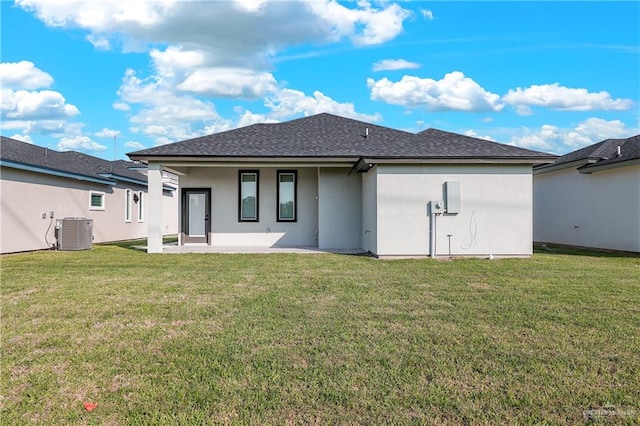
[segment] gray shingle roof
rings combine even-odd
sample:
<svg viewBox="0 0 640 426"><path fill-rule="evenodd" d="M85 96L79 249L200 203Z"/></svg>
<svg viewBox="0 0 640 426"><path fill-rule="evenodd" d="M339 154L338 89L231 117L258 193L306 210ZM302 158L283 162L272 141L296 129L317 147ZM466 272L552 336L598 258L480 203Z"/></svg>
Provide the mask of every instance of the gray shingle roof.
<svg viewBox="0 0 640 426"><path fill-rule="evenodd" d="M595 163L581 167L586 170L586 169L633 160L640 159L640 134L626 139L608 139L581 149L574 151L562 156L553 164L554 166L581 160L596 160ZM620 147L620 156L617 155L617 148Z"/></svg>
<svg viewBox="0 0 640 426"><path fill-rule="evenodd" d="M147 178L144 174L128 169L134 163L120 160L113 162L73 151L60 152L1 136L0 141L0 159L34 167L97 179L106 180L104 175L109 174L115 179L119 177L136 180L142 182L147 182Z"/></svg>
<svg viewBox="0 0 640 426"><path fill-rule="evenodd" d="M285 122L273 124L258 124L193 139L129 153L129 158L170 157L224 157L283 158L379 158L402 159L441 158L482 158L555 159L553 155L529 150L433 129L416 134L325 113Z"/></svg>

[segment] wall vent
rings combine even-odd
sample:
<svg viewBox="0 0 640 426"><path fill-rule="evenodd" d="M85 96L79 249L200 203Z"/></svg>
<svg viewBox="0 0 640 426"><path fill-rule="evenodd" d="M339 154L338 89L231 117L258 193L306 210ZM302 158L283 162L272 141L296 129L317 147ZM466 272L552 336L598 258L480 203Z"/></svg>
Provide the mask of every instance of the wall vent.
<svg viewBox="0 0 640 426"><path fill-rule="evenodd" d="M69 251L86 250L91 249L92 245L93 235L92 231L93 223L93 219L68 217L58 221L57 238L58 250Z"/></svg>

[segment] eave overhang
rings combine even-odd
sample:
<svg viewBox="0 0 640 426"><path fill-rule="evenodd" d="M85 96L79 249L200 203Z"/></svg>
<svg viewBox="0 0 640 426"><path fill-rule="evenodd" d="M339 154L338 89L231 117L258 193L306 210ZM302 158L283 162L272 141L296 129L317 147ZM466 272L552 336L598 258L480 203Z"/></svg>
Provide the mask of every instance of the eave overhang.
<svg viewBox="0 0 640 426"><path fill-rule="evenodd" d="M522 157L489 157L455 156L403 157L379 156L362 157L339 156L333 157L329 156L307 157L276 156L262 157L258 156L246 157L236 157L228 156L224 157L208 156L129 156L132 160L142 162L146 164L153 163L160 164L167 168L178 167L240 167L284 164L290 166L312 167L316 166L329 167L352 166L360 162L369 164L528 164L535 165L552 163L557 157L540 156Z"/></svg>
<svg viewBox="0 0 640 426"><path fill-rule="evenodd" d="M565 169L574 168L578 169L579 168L587 165L592 164L599 160L595 158L586 158L582 159L558 164L553 163L545 165L534 167L533 172L534 175L542 174Z"/></svg>
<svg viewBox="0 0 640 426"><path fill-rule="evenodd" d="M640 158L637 158L628 160L624 161L619 161L603 164L591 164L578 168L578 171L582 174L589 174L598 172L608 170L626 167L637 165L640 165Z"/></svg>
<svg viewBox="0 0 640 426"><path fill-rule="evenodd" d="M116 185L116 181L106 178L102 179L100 178L53 169L7 160L0 160L0 166L12 168L27 171L50 175L54 176L67 178L110 186Z"/></svg>
<svg viewBox="0 0 640 426"><path fill-rule="evenodd" d="M143 180L135 179L115 174L111 173L101 173L100 175L108 179L111 179L117 181L121 181L138 185L146 187L147 186L147 182Z"/></svg>

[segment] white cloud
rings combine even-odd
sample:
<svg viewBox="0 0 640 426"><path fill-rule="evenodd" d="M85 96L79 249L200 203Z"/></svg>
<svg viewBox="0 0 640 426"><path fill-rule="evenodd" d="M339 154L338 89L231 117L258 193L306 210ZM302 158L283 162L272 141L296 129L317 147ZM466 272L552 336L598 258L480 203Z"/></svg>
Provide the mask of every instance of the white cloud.
<svg viewBox="0 0 640 426"><path fill-rule="evenodd" d="M254 124L259 123L276 123L280 121L270 118L264 114L256 114L249 111L244 111L237 123L235 127L243 127Z"/></svg>
<svg viewBox="0 0 640 426"><path fill-rule="evenodd" d="M119 136L121 132L117 130L107 129L109 128L103 128L101 131L94 133L95 136L100 137L107 137L112 138L115 136Z"/></svg>
<svg viewBox="0 0 640 426"><path fill-rule="evenodd" d="M156 144L163 144L199 136L203 134L205 128L216 125L218 129L230 128L231 122L220 117L216 111L214 104L188 96L175 93L171 79L161 78L157 75L145 79L139 78L133 70L127 70L118 92L121 99L129 105L136 105L136 111L132 111L130 121L134 126L131 130L135 132L140 132L154 139Z"/></svg>
<svg viewBox="0 0 640 426"><path fill-rule="evenodd" d="M99 40L99 45L106 45L105 40L111 41L111 46L121 44L126 49L143 50L148 44L193 45L205 46L218 65L237 66L239 61L257 57L265 58L282 46L306 43L322 43L348 38L357 44L378 44L392 39L402 31L404 20L411 16L411 12L395 4L382 3L378 8L365 1L344 5L332 0L314 1L268 1L215 2L215 8L207 1L192 2L171 0L126 2L118 1L88 2L84 0L70 0L63 2L56 0L16 0L17 4L27 10L35 12L36 16L51 27L78 28L88 31L94 42Z"/></svg>
<svg viewBox="0 0 640 426"><path fill-rule="evenodd" d="M263 97L268 92L274 91L277 85L275 79L270 73L256 72L248 69L234 68L209 68L197 70L193 73L184 81L176 86L180 90L213 96L252 99Z"/></svg>
<svg viewBox="0 0 640 426"><path fill-rule="evenodd" d="M434 18L434 16L432 11L428 9L420 9L420 11L423 17L429 20L433 20Z"/></svg>
<svg viewBox="0 0 640 426"><path fill-rule="evenodd" d="M37 68L32 62L26 61L22 61L14 63L0 63L0 80L4 89L23 89L32 90L50 87L54 80L49 74Z"/></svg>
<svg viewBox="0 0 640 426"><path fill-rule="evenodd" d="M371 99L409 107L425 107L431 111L465 111L472 112L499 111L503 108L504 104L500 102L500 96L487 91L473 80L465 76L462 72L455 71L445 75L441 80L436 80L411 76L404 76L400 81L392 82L386 78L376 81L370 78L366 80L371 92Z"/></svg>
<svg viewBox="0 0 640 426"><path fill-rule="evenodd" d="M263 7L267 0L234 0L235 3L242 8L250 12L259 12Z"/></svg>
<svg viewBox="0 0 640 426"><path fill-rule="evenodd" d="M482 139L490 141L495 141L492 137L488 136L480 136L476 131L472 130L468 130L464 132L464 135L471 137Z"/></svg>
<svg viewBox="0 0 640 426"><path fill-rule="evenodd" d="M65 99L59 92L48 90L34 91L3 89L2 91L1 116L3 120L40 120L68 118L79 114L79 110L73 105L67 104Z"/></svg>
<svg viewBox="0 0 640 426"><path fill-rule="evenodd" d="M518 131L516 135L512 137L510 143L514 145L526 148L547 151L562 154L611 138L626 138L638 133L640 129L635 128L627 128L625 124L618 120L612 120L608 121L603 119L592 117L580 123L573 128L562 128L552 125L546 124L535 130L524 128Z"/></svg>
<svg viewBox="0 0 640 426"><path fill-rule="evenodd" d="M33 141L30 135L26 134L16 134L12 136L9 138L16 140L22 141L28 143L33 144Z"/></svg>
<svg viewBox="0 0 640 426"><path fill-rule="evenodd" d="M386 59L380 61L373 64L372 69L375 72L389 70L416 69L421 67L420 64L402 59Z"/></svg>
<svg viewBox="0 0 640 426"><path fill-rule="evenodd" d="M107 150L107 147L103 145L97 143L86 136L78 135L79 136L67 137L62 137L57 145L57 149L63 151L68 151L72 150L77 151L103 151Z"/></svg>
<svg viewBox="0 0 640 426"><path fill-rule="evenodd" d="M623 138L631 136L639 131L636 129L627 129L624 123L619 120L613 120L609 121L598 118L589 118L580 124L566 135L565 144L574 148L579 148L610 138Z"/></svg>
<svg viewBox="0 0 640 426"><path fill-rule="evenodd" d="M130 110L130 106L127 103L123 102L114 102L112 105L113 108L120 111L128 111Z"/></svg>
<svg viewBox="0 0 640 426"><path fill-rule="evenodd" d="M167 74L167 70L172 70L176 68L187 69L192 69L203 65L207 61L205 52L200 50L185 50L183 47L169 46L163 51L156 49L152 49L149 54L153 61L156 68L161 72Z"/></svg>
<svg viewBox="0 0 640 426"><path fill-rule="evenodd" d="M557 110L584 111L603 110L626 110L631 108L633 104L632 99L613 99L609 93L605 91L597 92L590 92L586 89L582 88L570 88L555 84L533 85L524 89L519 87L516 89L512 89L503 97L503 101L516 107L519 114L526 115L531 112L530 106L534 106L545 107Z"/></svg>
<svg viewBox="0 0 640 426"><path fill-rule="evenodd" d="M125 148L130 148L138 150L141 150L146 148L146 146L139 142L135 141L127 141L124 145Z"/></svg>
<svg viewBox="0 0 640 426"><path fill-rule="evenodd" d="M273 96L268 98L265 102L266 106L271 109L270 118L277 119L283 119L302 114L302 115L307 116L325 112L366 121L379 121L381 118L379 114L370 115L356 112L353 103L340 103L318 91L313 92L313 96L309 96L300 91L289 89L282 89Z"/></svg>
<svg viewBox="0 0 640 426"><path fill-rule="evenodd" d="M87 41L89 41L94 47L95 48L99 50L110 50L111 48L111 44L108 38L103 37L94 35L95 34L90 34L86 36Z"/></svg>
<svg viewBox="0 0 640 426"><path fill-rule="evenodd" d="M132 69L126 72L112 108L126 112L133 130L152 137L157 144L198 136L204 132L226 130L237 124L278 120L314 112L327 111L376 121L380 116L357 113L353 104L338 102L319 92L309 95L290 89L283 89L270 72L275 57L292 46L328 44L348 40L357 45L375 45L391 40L403 31L404 23L412 14L395 3L361 1L352 3L340 3L333 0L288 1L243 0L219 2L169 0L128 2L114 1L88 2L84 0L16 0L18 6L30 11L49 26L80 30L95 48L129 51L149 51L153 71L147 75L137 75ZM253 99L266 98L268 113L256 114L248 111L237 117L237 122L219 116L213 103L202 96Z"/></svg>

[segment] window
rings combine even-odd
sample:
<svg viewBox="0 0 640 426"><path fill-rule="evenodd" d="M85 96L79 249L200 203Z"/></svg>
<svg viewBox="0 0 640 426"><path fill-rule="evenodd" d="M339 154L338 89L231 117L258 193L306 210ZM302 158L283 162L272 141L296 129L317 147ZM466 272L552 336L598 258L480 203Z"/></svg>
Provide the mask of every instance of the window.
<svg viewBox="0 0 640 426"><path fill-rule="evenodd" d="M92 210L105 210L105 194L102 192L90 191L90 202L89 209Z"/></svg>
<svg viewBox="0 0 640 426"><path fill-rule="evenodd" d="M258 222L259 206L259 172L256 170L239 170L239 221Z"/></svg>
<svg viewBox="0 0 640 426"><path fill-rule="evenodd" d="M277 171L277 178L278 182L277 193L278 217L278 221L288 221L295 222L297 219L296 215L297 205L297 171Z"/></svg>
<svg viewBox="0 0 640 426"><path fill-rule="evenodd" d="M143 191L139 191L137 194L138 212L138 222L143 222L143 217L144 212L143 207ZM136 197L134 194L134 201L136 201Z"/></svg>
<svg viewBox="0 0 640 426"><path fill-rule="evenodd" d="M126 190L125 199L125 222L131 222L132 210L132 191L129 189Z"/></svg>

